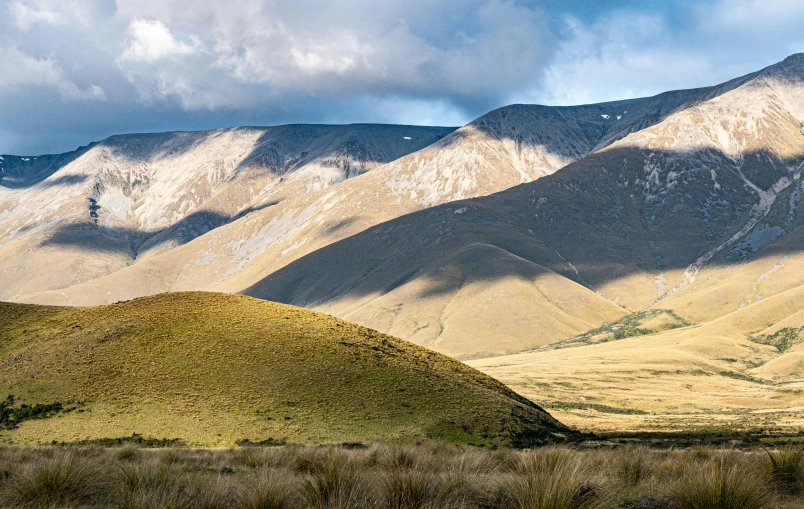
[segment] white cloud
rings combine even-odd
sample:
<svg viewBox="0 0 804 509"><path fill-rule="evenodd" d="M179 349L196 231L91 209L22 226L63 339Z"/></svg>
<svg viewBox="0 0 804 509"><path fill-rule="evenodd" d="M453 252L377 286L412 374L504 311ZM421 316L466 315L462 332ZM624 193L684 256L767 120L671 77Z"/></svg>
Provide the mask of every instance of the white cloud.
<svg viewBox="0 0 804 509"><path fill-rule="evenodd" d="M442 101L457 97L464 102L482 101L493 106L500 95L538 80L552 48L550 31L540 10L517 5L512 0L472 0L463 3L452 0L440 2L468 17L472 30L461 29L432 38L421 27L445 22L427 0L389 0L380 8L370 2L334 0L306 11L287 1L266 2L242 0L235 9L231 4L208 0L163 2L132 0L118 4L117 18L124 21L131 16L128 44L119 59L120 68L146 101L173 98L189 109L201 108L236 107L288 93L363 95ZM198 34L189 42L180 42L170 31L174 29L185 34ZM180 62L175 58L167 62L168 55L186 57Z"/></svg>
<svg viewBox="0 0 804 509"><path fill-rule="evenodd" d="M191 45L181 42L175 39L168 28L161 21L155 20L134 19L130 23L128 29L129 38L128 45L121 56L122 59L138 62L154 62L165 57L184 55L188 55L195 52L197 44Z"/></svg>
<svg viewBox="0 0 804 509"><path fill-rule="evenodd" d="M804 16L804 2L797 0L719 0L708 4L690 4L682 23L674 23L661 13L647 14L631 10L613 11L590 22L571 16L564 17L564 35L551 62L546 69L544 82L513 96L514 101L567 105L597 102L652 95L669 90L709 86L758 70L796 52L804 51L804 38L800 30L800 21Z"/></svg>
<svg viewBox="0 0 804 509"><path fill-rule="evenodd" d="M0 75L0 91L11 91L18 90L24 87L41 87L55 90L62 99L71 100L105 100L105 94L102 88L95 85L91 85L83 89L65 76L63 70L54 61L47 59L37 59L23 53L16 47L0 47L0 62L3 62L3 71Z"/></svg>
<svg viewBox="0 0 804 509"><path fill-rule="evenodd" d="M27 2L20 0L10 4L9 10L18 28L23 31L27 31L33 26L37 24L54 25L62 25L66 23L66 19L60 12L51 9L42 2Z"/></svg>
<svg viewBox="0 0 804 509"><path fill-rule="evenodd" d="M647 8L644 2L613 2L624 7L613 8L606 2L572 2L517 0L175 0L0 0L0 55L4 65L0 78L0 130L59 136L68 141L124 130L189 129L248 123L376 121L445 124L457 124L510 102L574 104L653 94L670 89L709 85L758 69L804 49L800 21L804 16L802 0L674 0ZM25 101L41 106L34 117ZM31 139L28 135L4 140Z"/></svg>

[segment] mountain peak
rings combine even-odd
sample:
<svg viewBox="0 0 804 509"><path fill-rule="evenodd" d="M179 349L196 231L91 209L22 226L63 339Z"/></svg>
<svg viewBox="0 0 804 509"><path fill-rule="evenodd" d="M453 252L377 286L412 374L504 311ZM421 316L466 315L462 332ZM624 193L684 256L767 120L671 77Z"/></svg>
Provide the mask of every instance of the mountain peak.
<svg viewBox="0 0 804 509"><path fill-rule="evenodd" d="M783 60L766 68L764 74L777 77L796 78L798 81L804 79L804 53L796 53L787 57Z"/></svg>

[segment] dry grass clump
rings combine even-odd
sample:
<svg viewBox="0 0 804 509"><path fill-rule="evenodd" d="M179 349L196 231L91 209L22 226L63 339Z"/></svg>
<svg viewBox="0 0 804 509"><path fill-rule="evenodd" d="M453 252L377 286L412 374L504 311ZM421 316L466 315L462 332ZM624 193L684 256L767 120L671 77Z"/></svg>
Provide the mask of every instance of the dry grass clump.
<svg viewBox="0 0 804 509"><path fill-rule="evenodd" d="M763 509L771 506L773 492L768 487L767 479L760 470L735 460L729 456L722 456L706 463L694 466L685 473L674 489L672 507L678 509Z"/></svg>
<svg viewBox="0 0 804 509"><path fill-rule="evenodd" d="M766 450L769 460L771 468L771 475L778 488L792 494L800 494L804 493L804 449L793 445L789 445L780 449L774 451Z"/></svg>
<svg viewBox="0 0 804 509"><path fill-rule="evenodd" d="M651 460L651 453L643 446L635 446L631 445L623 448L620 453L614 458L615 462L614 466L618 475L626 487L633 487L639 485L641 481L648 477L653 467Z"/></svg>
<svg viewBox="0 0 804 509"><path fill-rule="evenodd" d="M250 447L225 450L74 447L50 447L28 448L0 447L0 508L55 507L108 508L178 508L307 509L311 508L468 509L580 509L603 508L642 509L750 509L803 507L801 447L789 446L764 452L715 449L659 450L640 446L588 449L552 447L529 450L467 448L434 442L414 446L289 446L268 448Z"/></svg>
<svg viewBox="0 0 804 509"><path fill-rule="evenodd" d="M594 487L587 482L582 472L578 454L568 449L548 448L525 456L521 459L515 476L510 477L505 485L507 493L512 502L512 507L519 509L592 509L604 506Z"/></svg>
<svg viewBox="0 0 804 509"><path fill-rule="evenodd" d="M6 500L17 507L62 507L88 504L101 499L104 491L103 481L99 473L85 460L81 460L72 452L51 457L44 457L33 463L24 466L17 472L12 472L6 493Z"/></svg>
<svg viewBox="0 0 804 509"><path fill-rule="evenodd" d="M251 482L247 481L241 490L235 494L235 506L241 509L281 509L295 507L295 495L298 481L288 470L271 470L260 472Z"/></svg>

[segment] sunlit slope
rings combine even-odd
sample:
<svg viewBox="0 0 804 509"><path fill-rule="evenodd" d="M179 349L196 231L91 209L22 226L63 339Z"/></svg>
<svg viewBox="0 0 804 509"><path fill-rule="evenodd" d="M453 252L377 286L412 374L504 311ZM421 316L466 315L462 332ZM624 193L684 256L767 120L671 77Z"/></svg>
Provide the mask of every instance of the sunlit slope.
<svg viewBox="0 0 804 509"><path fill-rule="evenodd" d="M203 293L174 293L96 308L69 308L1 303L0 308L0 397L12 394L25 404L58 402L79 408L56 417L23 422L19 429L0 431L0 436L22 443L79 440L125 436L133 433L162 438L177 438L204 445L231 444L240 439L321 442L389 440L409 442L428 437L466 443L507 444L546 439L556 432L572 433L539 408L496 381L452 359L386 335L329 316L289 306L239 296Z"/></svg>
<svg viewBox="0 0 804 509"><path fill-rule="evenodd" d="M645 325L641 335L619 339L613 338L594 344L584 341L514 355L471 361L471 365L503 381L519 392L550 408L562 420L586 429L609 430L638 429L647 430L688 429L729 426L733 429L796 429L804 425L804 290L796 288L707 323L654 334Z"/></svg>
<svg viewBox="0 0 804 509"><path fill-rule="evenodd" d="M556 326L568 315L581 317L602 316L598 324L611 319L612 302L633 311L652 306L677 310L682 319L689 317L672 300L697 284L700 269L720 264L718 257L749 240L773 214L777 205L787 202L797 209L804 158L804 84L804 56L796 55L755 75L719 95L676 112L655 125L642 129L550 175L490 196L450 203L388 222L320 250L285 267L245 291L250 295L322 310L380 329L388 328L388 310L396 310L395 323L410 323L407 333L394 329L399 336L415 338L415 330L437 331L436 337L416 339L439 349L439 339L450 332L442 314L416 326L415 299L438 294L444 303L460 296L462 278L440 278L438 274L472 274L469 282L483 280L486 288L525 280L536 286L547 280L565 300L556 299L548 292L522 299L520 291L496 291L492 308L483 304L484 300L464 301L465 313L489 324L530 314L520 333L522 350L564 339L586 330L580 322L571 328ZM482 332L482 345L464 333L445 351L467 357L512 351L507 330ZM490 246L474 257L459 255L479 245ZM543 297L556 304L551 313L543 304ZM517 263L500 263L500 253ZM402 295L405 286L421 290Z"/></svg>
<svg viewBox="0 0 804 509"><path fill-rule="evenodd" d="M117 135L72 153L53 156L30 157L0 156L0 297L9 300L27 293L58 289L98 278L171 249L250 212L269 207L290 198L321 190L425 147L452 132L455 128L357 124L353 125L292 125L269 127L247 127L194 132L177 132Z"/></svg>
<svg viewBox="0 0 804 509"><path fill-rule="evenodd" d="M535 105L512 105L488 113L426 148L335 186L318 192L300 195L249 213L165 254L138 259L133 265L112 275L69 288L17 297L19 301L54 304L100 304L166 291L199 290L240 291L304 255L388 220L446 202L486 195L549 175L566 165L604 147L634 131L654 125L676 112L722 94L746 81L747 77L716 87L670 92L647 98L571 107L550 107ZM589 323L598 324L602 318L595 318ZM591 315L587 314L581 321L588 322Z"/></svg>

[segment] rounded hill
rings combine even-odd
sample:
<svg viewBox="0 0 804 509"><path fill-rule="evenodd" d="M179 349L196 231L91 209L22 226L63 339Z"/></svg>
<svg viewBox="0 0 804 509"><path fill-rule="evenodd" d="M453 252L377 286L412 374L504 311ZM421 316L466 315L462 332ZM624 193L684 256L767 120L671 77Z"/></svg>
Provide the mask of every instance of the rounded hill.
<svg viewBox="0 0 804 509"><path fill-rule="evenodd" d="M523 446L564 437L574 433L537 406L490 377L448 357L373 330L316 312L242 296L196 292L163 294L106 306L76 308L0 303L0 399L13 395L14 402L6 401L6 424L0 423L0 440L25 443L97 440L133 435L180 440L195 445L227 445L246 440L266 443L369 441L409 442L429 438L464 443ZM23 412L21 405L40 410Z"/></svg>

